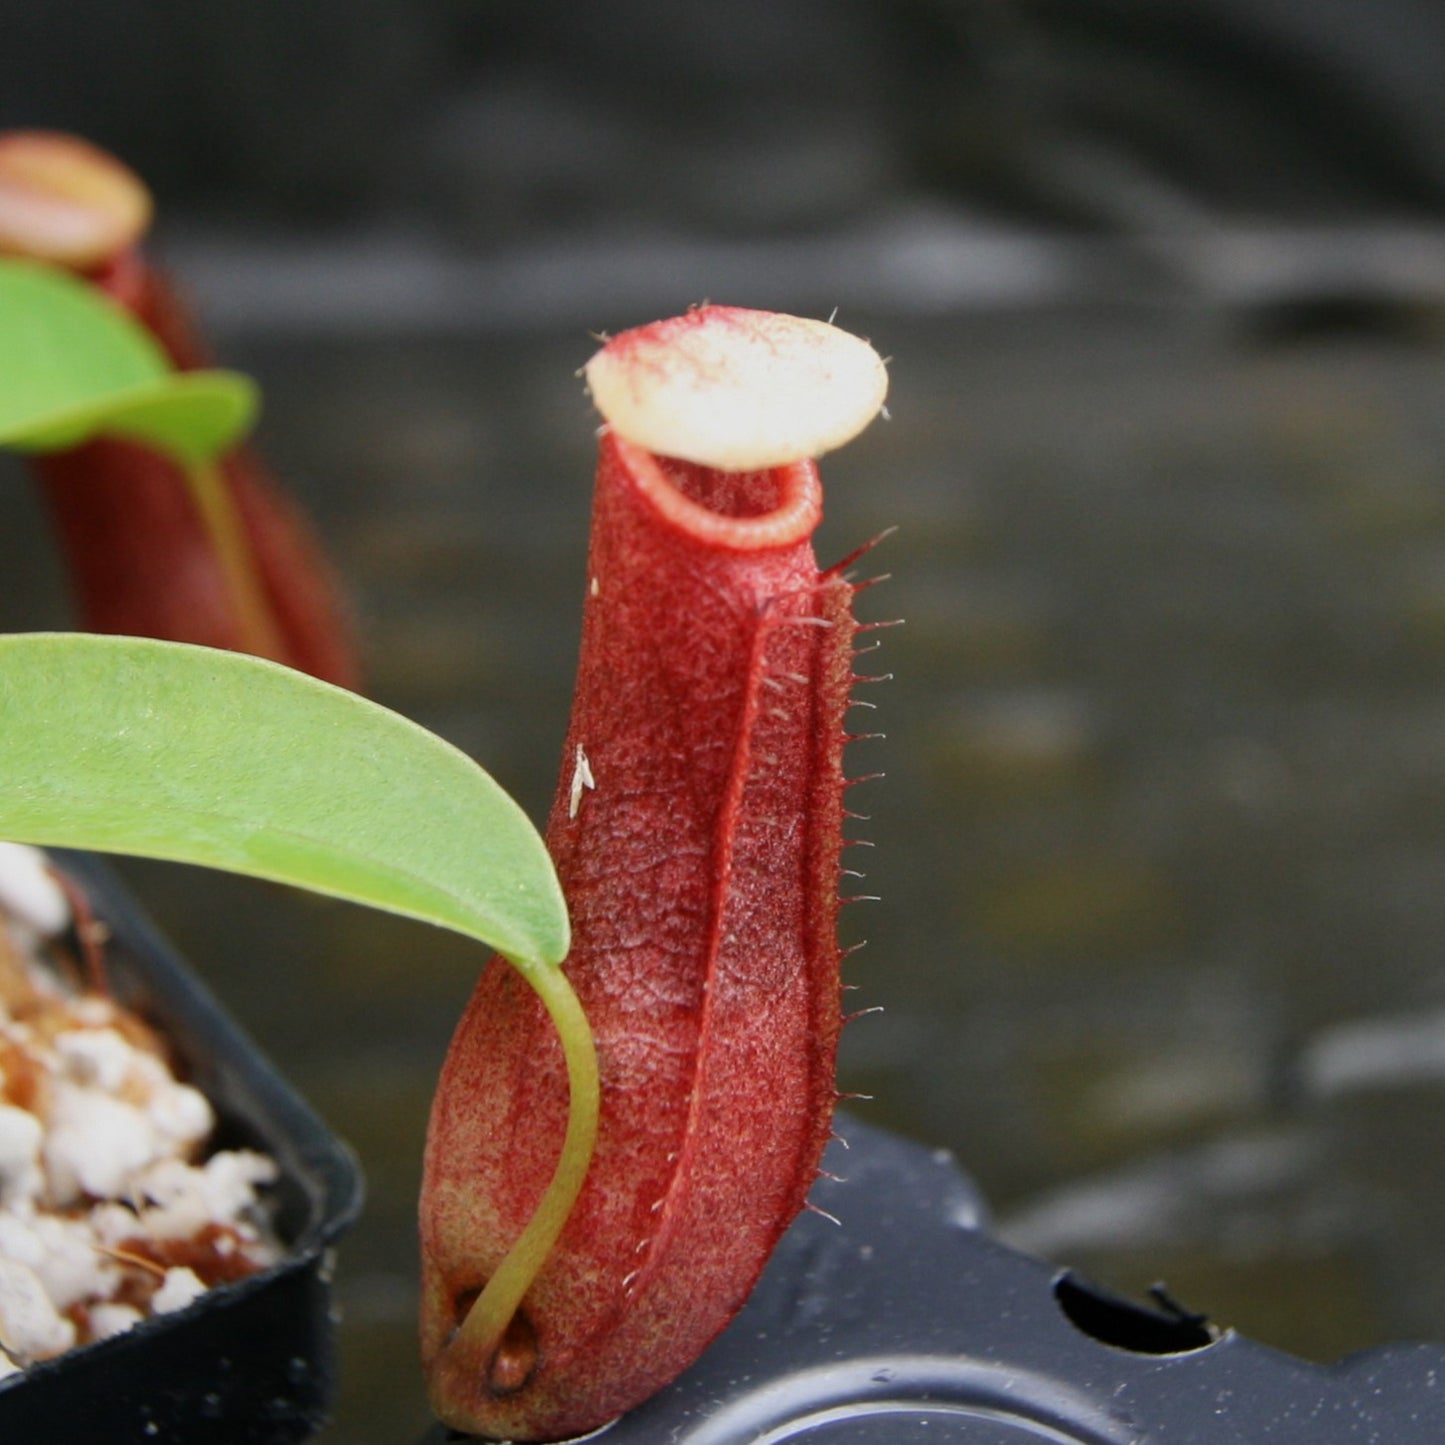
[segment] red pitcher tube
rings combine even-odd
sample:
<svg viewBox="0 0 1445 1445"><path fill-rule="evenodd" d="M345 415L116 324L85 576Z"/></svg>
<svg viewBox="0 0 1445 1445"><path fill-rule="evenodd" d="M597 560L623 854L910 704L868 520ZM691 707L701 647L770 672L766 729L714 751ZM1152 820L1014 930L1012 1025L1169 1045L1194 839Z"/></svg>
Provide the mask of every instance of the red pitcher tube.
<svg viewBox="0 0 1445 1445"><path fill-rule="evenodd" d="M486 970L454 1038L432 1114L423 1197L423 1351L435 1406L450 1425L507 1439L560 1439L596 1427L655 1392L688 1365L741 1307L779 1237L804 1204L831 1129L840 1015L837 887L843 822L845 714L854 677L854 586L836 570L819 571L811 543L823 500L812 460L737 472L656 455L606 429L601 433L578 680L547 837L568 901L575 944L564 968L592 1024L602 1073L601 1119L596 1152L578 1203L494 1356L478 1359L455 1329L547 1187L568 1116L566 1079L552 1028L530 989L500 963Z"/></svg>

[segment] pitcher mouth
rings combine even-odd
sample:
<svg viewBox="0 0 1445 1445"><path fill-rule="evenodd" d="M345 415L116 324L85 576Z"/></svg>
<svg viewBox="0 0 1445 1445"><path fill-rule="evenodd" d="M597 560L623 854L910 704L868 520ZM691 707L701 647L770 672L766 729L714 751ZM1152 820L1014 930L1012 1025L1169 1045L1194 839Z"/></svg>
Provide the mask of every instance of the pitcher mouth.
<svg viewBox="0 0 1445 1445"><path fill-rule="evenodd" d="M705 545L739 551L763 550L791 546L808 539L822 519L822 490L815 463L806 459L769 469L734 473L675 458L659 456L624 439L607 427L602 443L613 447L638 492L670 526Z"/></svg>

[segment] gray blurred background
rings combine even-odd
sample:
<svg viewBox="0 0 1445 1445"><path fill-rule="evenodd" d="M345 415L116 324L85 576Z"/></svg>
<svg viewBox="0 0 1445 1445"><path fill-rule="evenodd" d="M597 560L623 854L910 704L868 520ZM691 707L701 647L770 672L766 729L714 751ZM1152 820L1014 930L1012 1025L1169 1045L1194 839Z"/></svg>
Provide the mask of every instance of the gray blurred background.
<svg viewBox="0 0 1445 1445"><path fill-rule="evenodd" d="M957 1153L993 1201L1004 1236L1130 1292L1163 1278L1184 1302L1271 1343L1322 1361L1386 1340L1444 1334L1445 1092L1445 9L1424 0L752 0L709 6L639 0L600 4L76 0L62 8L0 2L0 125L78 129L146 174L162 203L155 248L185 280L229 362L253 370L268 394L262 440L275 467L312 509L353 589L373 693L474 752L539 818L550 795L575 656L594 419L574 375L600 331L643 322L704 298L838 316L893 357L892 419L827 463L826 560L896 523L863 609L907 624L882 635L879 742L857 744L854 771L889 774L865 789L871 902L846 911L858 1004L885 1008L848 1029L840 1072L860 1114ZM414 1357L414 1199L428 1091L480 959L466 943L354 909L160 865L129 866L136 889L245 1023L365 1159L371 1204L340 1262L345 1372L337 1445L414 1440L426 1420ZM0 499L0 625L65 625L65 592L22 472L7 464Z"/></svg>

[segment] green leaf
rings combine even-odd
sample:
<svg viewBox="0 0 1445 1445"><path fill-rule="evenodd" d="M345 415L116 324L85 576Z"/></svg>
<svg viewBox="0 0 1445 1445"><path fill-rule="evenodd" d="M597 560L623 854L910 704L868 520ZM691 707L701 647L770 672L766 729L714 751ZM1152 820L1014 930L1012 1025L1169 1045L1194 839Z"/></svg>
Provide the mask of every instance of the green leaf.
<svg viewBox="0 0 1445 1445"><path fill-rule="evenodd" d="M101 400L30 419L27 424L0 433L0 443L23 451L42 452L68 449L99 435L118 436L152 446L183 465L207 462L238 442L250 430L259 407L259 392L252 380L238 373L212 370L172 373L162 380L112 394Z"/></svg>
<svg viewBox="0 0 1445 1445"><path fill-rule="evenodd" d="M456 749L413 723L363 698L272 663L234 653L154 640L79 634L0 635L0 838L45 845L78 847L202 864L301 886L433 923L480 939L527 971L561 963L570 944L565 904L545 846L521 810L483 770Z"/></svg>
<svg viewBox="0 0 1445 1445"><path fill-rule="evenodd" d="M123 436L155 447L184 464L208 460L234 444L253 425L259 403L257 388L248 378L229 371L174 372L164 352L141 324L93 287L62 271L33 262L0 259L0 445L33 452L69 448L100 434Z"/></svg>

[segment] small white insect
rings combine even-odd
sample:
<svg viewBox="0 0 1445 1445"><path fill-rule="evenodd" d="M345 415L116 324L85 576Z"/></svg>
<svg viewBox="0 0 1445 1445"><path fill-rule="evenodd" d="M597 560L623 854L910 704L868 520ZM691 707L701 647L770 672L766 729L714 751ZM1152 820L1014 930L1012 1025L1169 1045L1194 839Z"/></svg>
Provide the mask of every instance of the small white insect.
<svg viewBox="0 0 1445 1445"><path fill-rule="evenodd" d="M596 788L596 782L583 747L579 744L576 748L574 769L570 783L568 815L570 819L577 818L584 790Z"/></svg>

